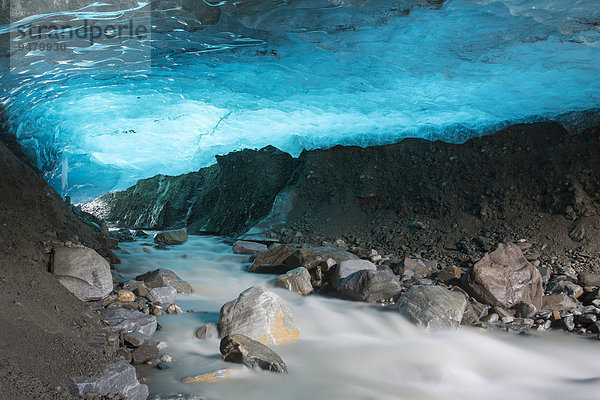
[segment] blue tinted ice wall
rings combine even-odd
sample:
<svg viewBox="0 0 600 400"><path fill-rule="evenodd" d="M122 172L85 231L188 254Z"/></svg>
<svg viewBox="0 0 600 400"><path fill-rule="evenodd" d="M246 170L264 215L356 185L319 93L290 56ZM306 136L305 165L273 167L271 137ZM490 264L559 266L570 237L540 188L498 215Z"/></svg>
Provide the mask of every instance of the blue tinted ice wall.
<svg viewBox="0 0 600 400"><path fill-rule="evenodd" d="M304 149L344 144L365 145L392 142L408 136L458 142L502 124L600 106L600 7L597 0L484 0L416 1L314 0L278 2L270 1L212 2L221 12L217 24L190 28L194 18L187 13L152 18L153 35L139 39L127 39L104 46L87 46L82 43L63 61L33 51L12 65L2 79L5 103L20 141L36 156L50 183L61 192L81 201L159 173L180 174L214 163L214 155L245 148L258 148L270 144L296 155ZM148 11L151 6L141 3L121 13L103 13L94 7L66 16L77 22L89 17L119 21Z"/></svg>

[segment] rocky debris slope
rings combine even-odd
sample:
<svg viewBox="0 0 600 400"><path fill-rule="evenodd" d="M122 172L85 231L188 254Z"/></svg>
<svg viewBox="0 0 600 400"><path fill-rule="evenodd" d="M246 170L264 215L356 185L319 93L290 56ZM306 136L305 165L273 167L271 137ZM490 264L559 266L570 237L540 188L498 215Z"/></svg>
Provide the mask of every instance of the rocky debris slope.
<svg viewBox="0 0 600 400"><path fill-rule="evenodd" d="M10 151L1 140L0 145L0 244L0 326L0 392L2 397L12 399L71 398L68 389L71 378L81 376L101 376L107 366L118 360L114 350L108 343L99 318L49 272L52 253L66 251L72 247L86 246L109 258L113 253L102 247L100 230L83 221L33 169ZM20 158L26 157L21 151Z"/></svg>
<svg viewBox="0 0 600 400"><path fill-rule="evenodd" d="M268 215L287 215L287 224L277 227L262 223L263 237L283 241L332 242L337 239L393 253L408 252L423 253L424 258L434 258L442 251L478 256L500 241L526 238L539 246L558 251L584 249L587 253L600 251L598 228L600 221L600 128L593 128L576 135L570 135L561 125L551 122L513 125L493 135L475 138L463 144L453 144L416 139L408 139L396 144L363 148L340 146L325 150L304 151L297 160L271 147L259 151L247 150L219 157L216 165L179 177L159 176L141 181L124 192L107 194L84 208L113 224L136 228L164 229L185 226L192 235L207 231L227 235L244 233Z"/></svg>

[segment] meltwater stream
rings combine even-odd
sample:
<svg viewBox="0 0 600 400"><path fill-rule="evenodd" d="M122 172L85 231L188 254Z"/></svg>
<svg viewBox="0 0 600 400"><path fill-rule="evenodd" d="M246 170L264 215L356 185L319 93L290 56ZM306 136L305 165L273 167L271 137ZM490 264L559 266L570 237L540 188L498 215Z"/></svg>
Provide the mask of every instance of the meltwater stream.
<svg viewBox="0 0 600 400"><path fill-rule="evenodd" d="M531 400L597 399L600 392L600 348L597 342L566 334L549 333L529 337L463 328L458 330L432 333L411 325L394 312L383 312L376 306L315 296L304 297L273 286L271 277L244 272L249 263L247 257L233 254L230 246L218 237L192 237L187 243L166 251L143 245L144 241L120 244L121 272L129 278L155 268L170 268L193 286L194 294L179 296L177 302L184 310L199 309L203 313L187 313L177 316L166 315L158 319L164 330L157 332L152 340L168 342L168 348L162 352L176 359L170 370L159 370L146 366L138 367L139 375L145 377L152 393L178 393L201 394L212 400L255 399L377 399L445 399L468 400L492 399ZM242 373L220 383L197 385L183 384L180 379L227 367L238 367L221 361L218 339L200 341L194 337L195 330L206 322L217 322L220 307L252 285L265 286L277 293L289 304L301 335L297 342L273 347L286 363L289 371L287 375Z"/></svg>

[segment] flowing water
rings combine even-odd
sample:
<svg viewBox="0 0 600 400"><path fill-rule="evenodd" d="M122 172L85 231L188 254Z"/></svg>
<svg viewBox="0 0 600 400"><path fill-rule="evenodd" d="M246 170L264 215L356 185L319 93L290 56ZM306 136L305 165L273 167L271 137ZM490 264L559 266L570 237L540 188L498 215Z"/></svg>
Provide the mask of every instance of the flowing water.
<svg viewBox="0 0 600 400"><path fill-rule="evenodd" d="M597 0L267 0L183 1L202 8L197 17L209 23L203 25L189 12L152 12L149 2L107 0L78 11L37 15L12 26L0 26L0 35L10 35L10 59L1 62L0 99L7 108L12 125L22 144L35 156L48 181L63 195L71 195L76 202L87 201L110 190L126 188L138 179L159 174L182 174L216 162L215 154L273 145L296 156L303 150L345 144L367 145L393 142L409 136L458 142L516 121L528 121L572 111L600 108L600 8ZM91 23L136 25L144 34L100 41L91 35L66 39L71 31ZM43 28L49 19L62 21L53 38L44 36L40 44L65 45L65 50L18 49L33 40L24 27Z"/></svg>
<svg viewBox="0 0 600 400"><path fill-rule="evenodd" d="M192 295L179 295L177 302L184 310L197 309L203 312L159 317L163 329L155 334L153 341L166 341L169 347L160 354L170 354L175 360L170 370L159 370L146 366L138 367L139 375L145 377L152 393L193 393L207 395L209 399L378 399L458 399L492 399L531 400L598 399L600 391L600 342L567 334L551 333L528 337L463 327L456 331L428 332L409 323L393 311L383 311L377 306L316 296L304 297L273 286L273 277L248 273L244 270L249 265L247 257L233 254L230 246L218 237L192 237L187 243L166 251L143 245L143 241L121 244L122 272L129 278L156 268L170 268L191 284L194 291ZM220 307L247 288L255 285L268 287L282 297L290 307L301 335L297 342L272 347L286 362L289 371L287 375L239 372L229 379L215 384L193 385L180 383L182 378L227 367L239 369L238 365L222 362L217 339L202 341L194 337L195 330L206 322L217 322Z"/></svg>

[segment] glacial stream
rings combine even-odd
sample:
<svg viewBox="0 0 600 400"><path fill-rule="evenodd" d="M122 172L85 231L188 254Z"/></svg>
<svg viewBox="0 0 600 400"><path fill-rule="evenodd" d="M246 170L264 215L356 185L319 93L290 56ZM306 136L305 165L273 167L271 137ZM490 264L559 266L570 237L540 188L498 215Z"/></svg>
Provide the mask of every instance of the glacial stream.
<svg viewBox="0 0 600 400"><path fill-rule="evenodd" d="M120 244L121 271L127 279L156 268L169 268L190 283L194 292L190 295L179 295L177 302L184 310L196 309L202 311L175 316L168 315L158 318L163 328L154 335L153 342L165 341L169 347L160 353L171 355L175 361L168 370L159 370L146 365L138 367L138 376L146 378L151 394L184 393L206 395L209 400L330 399L445 399L468 400L491 399L532 400L597 399L600 392L600 348L597 341L557 332L526 336L462 327L456 331L428 332L409 323L393 311L383 311L377 306L316 296L304 297L272 286L273 277L245 272L249 260L247 256L233 254L231 247L219 237L190 237L188 243L163 251L143 243L152 243L150 239ZM202 341L195 338L195 330L207 322L217 322L220 307L252 285L268 287L284 299L290 307L301 335L297 342L272 347L286 363L290 372L286 375L244 372L239 365L222 362L218 339ZM238 370L232 377L219 383L196 385L182 383L180 379L228 367Z"/></svg>

